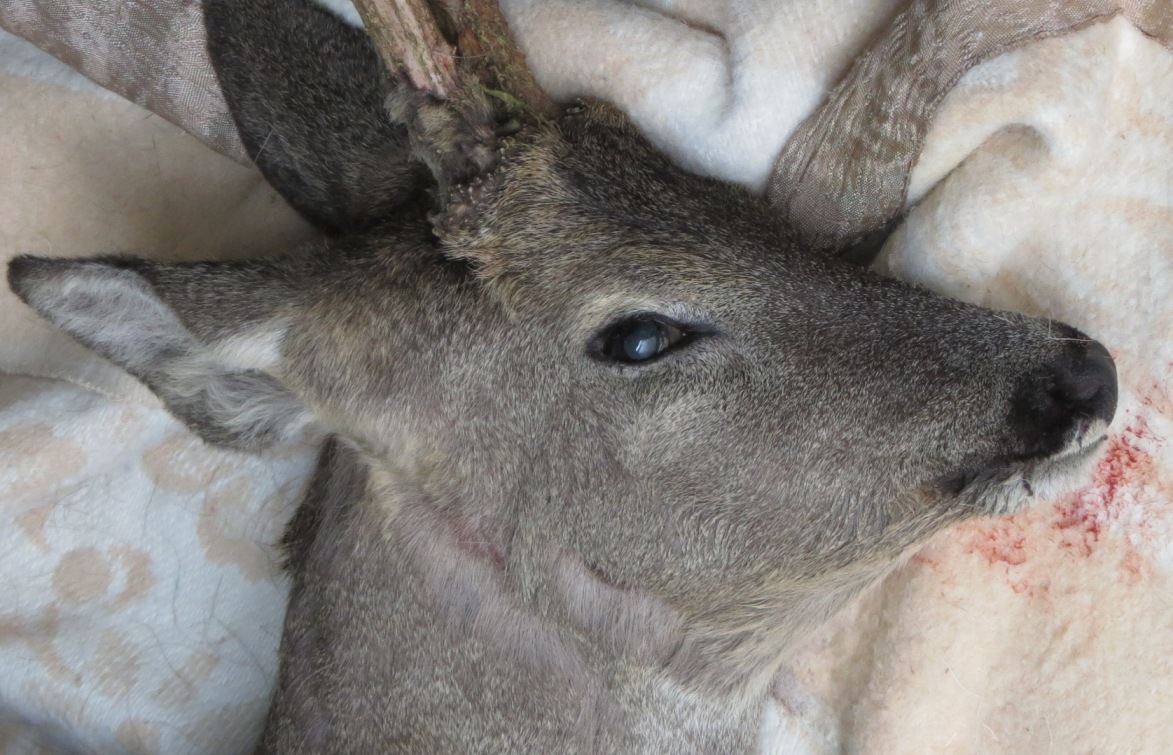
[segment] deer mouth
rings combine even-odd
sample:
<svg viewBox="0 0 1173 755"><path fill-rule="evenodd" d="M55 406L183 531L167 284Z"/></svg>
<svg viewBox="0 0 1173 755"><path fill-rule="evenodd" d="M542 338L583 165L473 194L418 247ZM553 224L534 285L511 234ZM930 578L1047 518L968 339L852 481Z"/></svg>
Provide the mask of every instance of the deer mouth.
<svg viewBox="0 0 1173 755"><path fill-rule="evenodd" d="M1006 515L1015 513L1036 501L1055 497L1072 491L1085 481L1089 472L1100 456L1107 437L1108 422L1102 419L1080 420L1074 428L1068 441L1054 452L1023 457L1001 459L977 469L970 469L942 480L942 488L960 498L964 505L987 515Z"/></svg>
<svg viewBox="0 0 1173 755"><path fill-rule="evenodd" d="M1008 454L946 479L944 489L984 514L997 515L1013 513L1033 501L1068 493L1084 481L1101 449L1117 405L1118 387L1115 363L1105 347L1069 326L1054 325L1064 344L1063 349L1048 362L1023 374L1018 381L1007 420L1012 439Z"/></svg>

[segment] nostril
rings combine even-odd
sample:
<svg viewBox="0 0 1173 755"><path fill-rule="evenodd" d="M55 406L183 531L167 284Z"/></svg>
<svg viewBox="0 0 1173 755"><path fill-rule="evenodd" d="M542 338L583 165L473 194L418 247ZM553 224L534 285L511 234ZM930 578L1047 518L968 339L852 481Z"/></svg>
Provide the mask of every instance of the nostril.
<svg viewBox="0 0 1173 755"><path fill-rule="evenodd" d="M1117 401L1117 382L1115 364L1104 346L1075 332L1080 337L1070 340L1060 357L1049 364L1024 376L1014 399L1010 420L1024 442L1023 451L1026 456L1050 455L1058 452L1075 438L1086 432L1092 422L1099 419L1109 424L1115 412Z"/></svg>
<svg viewBox="0 0 1173 755"><path fill-rule="evenodd" d="M1110 423L1115 412L1117 397L1117 380L1115 364L1106 348L1097 341L1087 340L1079 343L1078 349L1055 367L1054 384L1051 394L1054 399L1075 415L1082 418L1098 418Z"/></svg>
<svg viewBox="0 0 1173 755"><path fill-rule="evenodd" d="M1092 402L1104 389L1103 382L1092 379L1079 379L1058 385L1052 392L1053 397L1062 403L1072 406L1076 406Z"/></svg>

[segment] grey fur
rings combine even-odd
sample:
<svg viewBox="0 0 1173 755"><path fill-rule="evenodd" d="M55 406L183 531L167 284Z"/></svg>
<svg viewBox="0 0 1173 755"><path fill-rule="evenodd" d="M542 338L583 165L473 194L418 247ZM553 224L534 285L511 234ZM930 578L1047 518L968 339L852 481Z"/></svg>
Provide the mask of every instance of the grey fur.
<svg viewBox="0 0 1173 755"><path fill-rule="evenodd" d="M1067 326L960 304L803 250L760 200L737 188L682 173L651 149L621 114L601 104L581 104L559 122L499 142L487 111L474 101L463 124L443 104L391 89L356 31L306 2L208 0L210 48L246 143L269 179L307 217L341 237L273 260L180 266L110 258L76 262L18 258L9 269L10 285L35 309L149 384L179 416L212 443L255 449L310 420L331 435L309 493L286 535L293 590L281 651L281 672L262 752L734 753L750 751L772 678L789 648L931 534L966 518L1013 511L1036 494L1079 479L1115 410L1115 377L1106 350ZM691 325L700 336L641 367L608 362L597 354L598 334L627 315L651 312ZM310 68L352 71L354 86L332 86ZM403 123L392 123L376 102L385 93Z"/></svg>

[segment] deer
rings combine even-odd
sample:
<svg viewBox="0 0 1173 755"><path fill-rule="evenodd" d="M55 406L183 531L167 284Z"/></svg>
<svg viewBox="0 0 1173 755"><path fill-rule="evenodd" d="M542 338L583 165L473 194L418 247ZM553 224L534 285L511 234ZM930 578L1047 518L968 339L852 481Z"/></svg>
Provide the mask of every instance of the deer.
<svg viewBox="0 0 1173 755"><path fill-rule="evenodd" d="M19 255L8 265L8 284L35 312L148 385L174 415L210 444L253 454L300 433L321 443L320 461L282 542L291 588L275 692L257 752L743 753L753 751L771 685L788 651L937 532L967 519L1006 515L1082 480L1102 444L1118 398L1114 364L1106 347L1069 325L952 301L802 245L764 200L748 190L680 170L648 143L621 112L600 101L575 101L555 118L510 125L484 91L463 83L442 98L393 76L368 35L308 0L206 0L209 52L242 139L262 174L325 238L279 257L169 264L119 255L67 260Z"/></svg>

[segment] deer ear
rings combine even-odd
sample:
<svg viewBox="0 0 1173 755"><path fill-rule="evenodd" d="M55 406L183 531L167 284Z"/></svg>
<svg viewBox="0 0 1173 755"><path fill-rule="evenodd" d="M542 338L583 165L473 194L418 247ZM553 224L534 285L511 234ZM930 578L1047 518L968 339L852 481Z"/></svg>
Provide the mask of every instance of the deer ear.
<svg viewBox="0 0 1173 755"><path fill-rule="evenodd" d="M279 363L283 331L278 310L293 297L292 289L274 275L273 262L168 264L114 256L77 261L20 256L11 261L8 268L8 284L23 301L74 338L137 377L163 400L169 410L209 443L239 450L259 450L295 433L311 421L310 413L271 372Z"/></svg>
<svg viewBox="0 0 1173 755"><path fill-rule="evenodd" d="M204 9L209 55L246 150L271 185L313 225L330 234L365 228L387 217L395 208L416 196L428 179L426 167L411 157L407 130L389 119L383 104L393 87L367 35L324 8L305 0L206 0Z"/></svg>
<svg viewBox="0 0 1173 755"><path fill-rule="evenodd" d="M442 198L450 186L491 169L497 159L493 113L485 95L472 84L445 103L392 80L365 32L309 0L205 0L204 12L210 58L246 150L271 185L312 224L326 233L344 233L372 227L438 184Z"/></svg>

